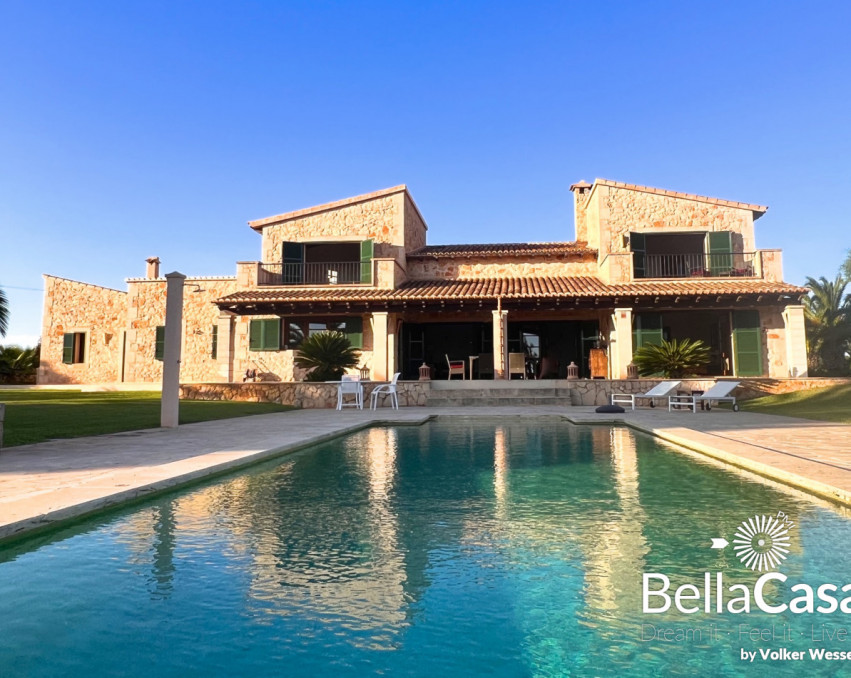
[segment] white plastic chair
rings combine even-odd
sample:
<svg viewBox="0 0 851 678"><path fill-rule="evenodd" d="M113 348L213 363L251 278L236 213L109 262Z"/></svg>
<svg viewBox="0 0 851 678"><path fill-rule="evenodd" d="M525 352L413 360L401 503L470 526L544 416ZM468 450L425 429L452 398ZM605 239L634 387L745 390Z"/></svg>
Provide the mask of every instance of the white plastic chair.
<svg viewBox="0 0 851 678"><path fill-rule="evenodd" d="M633 394L613 393L611 396L611 405L622 404L629 404L632 410L635 410L636 400L643 399L650 399L650 406L655 408L654 398L663 398L680 385L681 381L663 381L645 393L641 394Z"/></svg>
<svg viewBox="0 0 851 678"><path fill-rule="evenodd" d="M729 394L741 383L737 381L719 381L701 395L675 395L669 397L668 411L672 411L672 408L685 406L696 413L698 403L706 403L706 410L711 410L711 402L731 402L733 411L738 412L740 408L736 401L736 397Z"/></svg>
<svg viewBox="0 0 851 678"><path fill-rule="evenodd" d="M363 410L363 390L358 375L343 375L340 384L338 385L337 404L336 410L342 410L343 407L356 407ZM346 395L354 395L354 402L348 403L344 402Z"/></svg>
<svg viewBox="0 0 851 678"><path fill-rule="evenodd" d="M377 386L371 393L370 401L370 406L372 410L376 410L379 396L384 397L389 396L393 409L398 409L397 381L401 373L395 373L390 383Z"/></svg>

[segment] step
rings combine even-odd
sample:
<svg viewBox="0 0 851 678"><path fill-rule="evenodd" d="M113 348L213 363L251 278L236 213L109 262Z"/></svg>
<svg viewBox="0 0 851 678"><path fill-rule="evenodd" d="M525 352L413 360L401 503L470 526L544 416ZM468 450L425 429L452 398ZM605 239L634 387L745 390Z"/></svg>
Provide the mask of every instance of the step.
<svg viewBox="0 0 851 678"><path fill-rule="evenodd" d="M546 405L570 407L572 403L570 396L558 395L552 393L545 395L504 396L491 393L487 395L475 396L468 394L459 394L448 397L444 394L430 394L426 402L426 407L457 407L462 406L466 407L475 406L487 407L525 405Z"/></svg>

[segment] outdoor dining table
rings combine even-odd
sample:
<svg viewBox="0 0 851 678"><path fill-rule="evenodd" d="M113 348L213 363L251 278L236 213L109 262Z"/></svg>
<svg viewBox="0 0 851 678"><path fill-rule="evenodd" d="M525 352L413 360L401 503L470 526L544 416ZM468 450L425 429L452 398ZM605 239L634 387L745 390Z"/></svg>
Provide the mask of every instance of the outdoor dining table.
<svg viewBox="0 0 851 678"><path fill-rule="evenodd" d="M479 355L469 355L469 371L470 379L473 380L474 376L474 361L479 359Z"/></svg>

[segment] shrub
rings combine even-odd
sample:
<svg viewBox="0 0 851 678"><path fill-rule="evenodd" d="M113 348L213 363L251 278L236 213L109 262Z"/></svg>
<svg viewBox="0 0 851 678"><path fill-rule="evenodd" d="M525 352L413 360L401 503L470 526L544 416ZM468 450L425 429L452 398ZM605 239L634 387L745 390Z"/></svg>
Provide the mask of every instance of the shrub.
<svg viewBox="0 0 851 678"><path fill-rule="evenodd" d="M348 368L356 367L359 360L359 351L352 347L347 336L339 332L333 331L327 331L315 334L304 340L299 347L294 360L296 366L303 368L312 369L305 381L317 382L322 381L339 380Z"/></svg>
<svg viewBox="0 0 851 678"><path fill-rule="evenodd" d="M680 340L664 341L660 344L653 344L641 347L634 352L633 361L637 367L641 376L647 376L661 374L669 378L681 378L694 374L697 369L707 364L709 360L709 348L700 340L684 339Z"/></svg>

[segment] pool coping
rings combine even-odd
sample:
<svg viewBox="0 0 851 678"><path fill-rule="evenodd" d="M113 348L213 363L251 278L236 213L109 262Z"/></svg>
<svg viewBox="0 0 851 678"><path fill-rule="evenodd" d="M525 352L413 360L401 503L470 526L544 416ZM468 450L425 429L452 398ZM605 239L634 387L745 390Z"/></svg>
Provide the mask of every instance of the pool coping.
<svg viewBox="0 0 851 678"><path fill-rule="evenodd" d="M592 419L567 415L565 419L576 425L623 425L686 449L706 456L738 469L742 469L763 477L806 492L820 498L851 507L851 490L841 488L813 479L801 474L788 471L766 462L743 455L746 450L755 446L743 441L730 441L740 449L739 453L723 449L715 438L702 432L687 428L670 429L662 427L655 427L622 417L611 417L604 419ZM770 455L782 455L787 453L777 450L766 449ZM803 459L813 465L820 462ZM763 450L758 450L757 455L764 455Z"/></svg>
<svg viewBox="0 0 851 678"><path fill-rule="evenodd" d="M842 470L847 487L839 487L789 470L789 466L801 468L811 464L810 475L824 474L825 463L711 434L682 424L701 422L685 415L677 419L660 417L661 413L628 413L624 415L598 415L591 408L536 407L473 408L404 408L398 411L353 412L319 415L301 415L307 429L314 420L317 431L287 431L299 439L284 444L246 450L220 449L228 443L215 436L226 421L230 423L229 431L241 426L263 445L261 431L250 424L267 426L267 421L296 423L295 412L260 415L238 419L187 425L174 430L152 429L134 435L148 438L142 444L153 445L158 439L174 441L175 431L212 435L219 449L202 448L203 452L162 464L105 468L76 483L68 482L14 497L0 497L0 522L4 506L19 500L24 504L31 500L33 506L27 514L0 524L0 543L15 541L66 523L249 467L259 463L292 454L310 446L375 426L421 425L432 419L513 417L532 418L555 417L577 425L613 425L626 426L737 468L846 506L851 506L851 468ZM11 451L32 448L57 454L63 447L73 449L106 442L120 446L131 434L111 434L87 439L73 439L7 449L0 456L0 463ZM735 425L738 414L715 412L708 416L733 417L724 421ZM49 469L33 476L40 478L57 469ZM86 498L74 501L74 494L84 494Z"/></svg>

